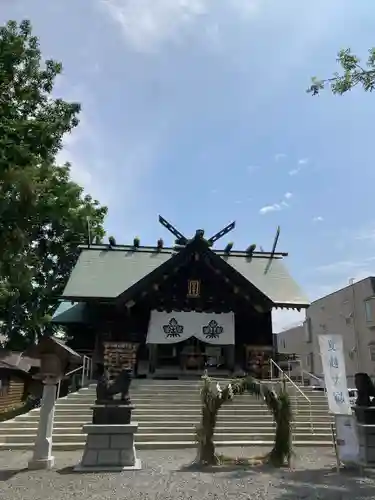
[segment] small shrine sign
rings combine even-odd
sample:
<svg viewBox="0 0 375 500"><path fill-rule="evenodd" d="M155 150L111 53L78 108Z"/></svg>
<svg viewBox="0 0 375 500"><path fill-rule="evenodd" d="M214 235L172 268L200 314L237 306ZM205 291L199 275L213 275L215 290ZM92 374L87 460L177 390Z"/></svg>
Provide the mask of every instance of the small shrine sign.
<svg viewBox="0 0 375 500"><path fill-rule="evenodd" d="M139 344L132 342L104 342L104 363L105 367L108 371L111 377L117 376L124 368L128 368L133 369L135 365L136 361L136 355Z"/></svg>

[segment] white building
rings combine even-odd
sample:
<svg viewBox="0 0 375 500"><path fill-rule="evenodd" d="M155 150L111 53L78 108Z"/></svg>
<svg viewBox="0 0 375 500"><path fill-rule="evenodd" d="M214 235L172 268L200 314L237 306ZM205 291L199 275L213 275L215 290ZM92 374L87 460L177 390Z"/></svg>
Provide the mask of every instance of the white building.
<svg viewBox="0 0 375 500"><path fill-rule="evenodd" d="M345 352L346 372L349 385L353 386L354 374L359 371L368 373L371 377L375 377L375 277L369 277L321 298L313 302L306 312L306 319L303 325L286 330L278 334L278 349L280 353L297 354L300 358L302 367L305 371L321 377L322 369L318 341L318 335L327 333L334 334L342 334Z"/></svg>

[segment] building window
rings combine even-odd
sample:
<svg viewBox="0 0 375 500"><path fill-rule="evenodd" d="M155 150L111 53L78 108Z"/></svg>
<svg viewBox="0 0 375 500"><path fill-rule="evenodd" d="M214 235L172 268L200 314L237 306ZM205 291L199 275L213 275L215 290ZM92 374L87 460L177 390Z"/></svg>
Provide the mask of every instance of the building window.
<svg viewBox="0 0 375 500"><path fill-rule="evenodd" d="M311 318L306 318L304 326L305 326L306 340L308 343L312 342L312 325Z"/></svg>
<svg viewBox="0 0 375 500"><path fill-rule="evenodd" d="M375 297L371 297L371 298L365 300L364 305L365 303L365 310L366 322L370 323L374 322L374 317L375 301Z"/></svg>
<svg viewBox="0 0 375 500"><path fill-rule="evenodd" d="M189 280L188 283L188 297L199 297L200 295L200 281L198 280Z"/></svg>

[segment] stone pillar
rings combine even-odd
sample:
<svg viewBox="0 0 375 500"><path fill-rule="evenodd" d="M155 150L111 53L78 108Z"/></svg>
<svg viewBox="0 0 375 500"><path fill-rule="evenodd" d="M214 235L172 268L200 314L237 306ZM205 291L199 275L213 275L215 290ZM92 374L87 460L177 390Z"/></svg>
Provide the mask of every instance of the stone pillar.
<svg viewBox="0 0 375 500"><path fill-rule="evenodd" d="M43 394L42 398L38 428L32 459L28 462L28 468L33 470L42 469L51 469L54 465L54 458L52 455L52 440L54 416L56 396L56 389L57 379L46 379L44 382Z"/></svg>

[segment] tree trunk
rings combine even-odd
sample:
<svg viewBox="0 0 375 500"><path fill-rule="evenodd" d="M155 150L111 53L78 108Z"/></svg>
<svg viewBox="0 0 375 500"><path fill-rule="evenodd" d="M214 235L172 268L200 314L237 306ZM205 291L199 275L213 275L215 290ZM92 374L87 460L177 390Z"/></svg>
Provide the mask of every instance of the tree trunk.
<svg viewBox="0 0 375 500"><path fill-rule="evenodd" d="M215 453L214 436L214 432L216 423L217 413L217 408L212 413L208 408L204 408L202 418L202 424L204 431L204 439L201 444L199 455L199 459L200 463L208 465L217 465L219 461Z"/></svg>
<svg viewBox="0 0 375 500"><path fill-rule="evenodd" d="M290 425L288 421L281 421L277 422L275 436L275 443L269 457L273 465L278 466L283 466L286 458L288 459L291 452L290 445Z"/></svg>

